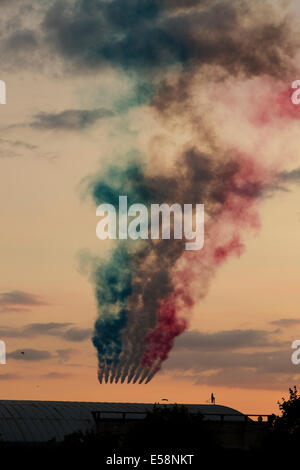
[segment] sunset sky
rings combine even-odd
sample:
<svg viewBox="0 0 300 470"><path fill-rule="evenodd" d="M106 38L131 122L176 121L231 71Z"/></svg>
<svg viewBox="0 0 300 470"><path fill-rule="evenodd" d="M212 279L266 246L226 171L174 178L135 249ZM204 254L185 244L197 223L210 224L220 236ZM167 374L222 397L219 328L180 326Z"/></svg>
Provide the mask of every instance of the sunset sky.
<svg viewBox="0 0 300 470"><path fill-rule="evenodd" d="M99 1L0 0L1 53L1 78L7 85L7 105L0 105L0 203L1 225L0 261L0 340L6 341L7 365L0 365L0 399L136 402L156 402L163 398L179 403L206 403L213 391L217 402L250 413L269 413L277 411L277 400L288 393L288 387L299 384L300 366L291 364L292 342L300 337L300 184L300 109L290 103L290 87L293 80L300 79L299 8L296 1L235 1L165 0L160 2L165 9L158 19L154 0L140 1L142 6L133 8L128 0ZM97 352L91 341L95 321L99 314L87 259L100 257L107 259L118 242L102 241L96 238L96 206L87 187L91 178L101 179L111 164L123 166L128 154L138 152L149 176L155 178L176 168L177 157L191 148L227 159L228 155L245 155L262 170L265 186L249 212L256 222L248 224L232 221L223 231L239 232L245 248L239 257L234 253L213 269L206 284L201 273L193 278L193 305L188 311L189 328L176 338L174 347L160 370L148 384L100 384L97 377ZM173 47L186 46L187 63L153 40L148 49L147 39L156 20L167 36L173 29ZM122 47L100 48L114 26L112 34L129 39ZM99 4L113 5L104 25ZM209 57L197 57L202 41ZM142 59L149 48L155 58ZM151 17L145 21L143 7ZM215 236L208 232L208 243ZM211 214L208 224L215 225ZM140 47L131 46L136 39Z"/></svg>

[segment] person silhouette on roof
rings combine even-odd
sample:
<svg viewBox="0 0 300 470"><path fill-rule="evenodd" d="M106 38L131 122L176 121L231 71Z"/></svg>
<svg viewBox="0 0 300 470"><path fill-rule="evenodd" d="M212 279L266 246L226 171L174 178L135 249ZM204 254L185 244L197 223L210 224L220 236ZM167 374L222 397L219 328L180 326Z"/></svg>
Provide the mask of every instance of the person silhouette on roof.
<svg viewBox="0 0 300 470"><path fill-rule="evenodd" d="M215 397L213 393L211 393L211 403L214 404L215 404Z"/></svg>

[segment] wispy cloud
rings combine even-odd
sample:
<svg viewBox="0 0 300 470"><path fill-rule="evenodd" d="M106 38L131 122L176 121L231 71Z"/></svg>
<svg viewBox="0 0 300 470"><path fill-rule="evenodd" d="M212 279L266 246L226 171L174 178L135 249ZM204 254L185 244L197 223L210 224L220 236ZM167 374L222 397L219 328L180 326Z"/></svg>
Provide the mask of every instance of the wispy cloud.
<svg viewBox="0 0 300 470"><path fill-rule="evenodd" d="M272 339L273 332L262 330L256 330L252 329L244 330L237 329L235 330L231 330L208 333L204 333L197 330L189 331L176 339L175 345L176 349L201 350L205 351L212 350L230 350L253 347L261 347L280 346L279 342Z"/></svg>
<svg viewBox="0 0 300 470"><path fill-rule="evenodd" d="M81 109L83 110L75 109L67 110L57 113L50 113L42 112L35 115L33 121L28 124L29 127L42 130L66 130L71 131L84 129L94 124L96 121L113 116L113 112L103 108L100 108L91 110Z"/></svg>
<svg viewBox="0 0 300 470"><path fill-rule="evenodd" d="M47 360L52 358L52 354L48 351L44 350L30 349L18 349L7 354L6 357L10 359L28 361L38 361Z"/></svg>
<svg viewBox="0 0 300 470"><path fill-rule="evenodd" d="M38 113L33 116L31 121L7 125L6 129L25 128L29 127L33 129L40 130L76 131L83 130L95 124L99 120L105 119L114 116L113 112L104 108L90 109L92 110L84 109L70 109L55 113L43 112ZM17 142L11 142L3 139L2 142L8 145L16 147L18 146ZM7 148L9 149L4 149L4 157L6 152L10 157L14 150ZM23 143L25 148L30 149L30 144ZM16 156L20 156L15 151ZM19 146L21 146L21 142L20 140Z"/></svg>
<svg viewBox="0 0 300 470"><path fill-rule="evenodd" d="M27 142L20 140L12 140L0 138L0 144L5 145L12 147L19 148L17 147L22 147L29 150L37 150L39 147L37 145L31 144Z"/></svg>
<svg viewBox="0 0 300 470"><path fill-rule="evenodd" d="M15 51L21 50L30 52L38 46L38 42L34 31L28 29L24 29L15 32L8 37L3 47L8 51L14 50Z"/></svg>
<svg viewBox="0 0 300 470"><path fill-rule="evenodd" d="M73 349L57 349L56 352L58 357L61 362L67 362L73 355L77 353L77 350Z"/></svg>
<svg viewBox="0 0 300 470"><path fill-rule="evenodd" d="M40 296L30 293L18 290L8 291L9 292L0 293L0 313L19 312L21 313L29 311L29 308L37 306L44 306L49 304L43 300Z"/></svg>
<svg viewBox="0 0 300 470"><path fill-rule="evenodd" d="M48 323L35 323L29 324L21 328L4 327L0 327L0 337L5 338L29 338L43 335L59 337L67 341L76 342L80 342L92 337L92 329L86 328L81 328L75 327L73 323L67 322L62 323L52 322Z"/></svg>
<svg viewBox="0 0 300 470"><path fill-rule="evenodd" d="M270 324L276 326L284 328L287 328L295 326L300 325L300 319L288 318L290 319L281 319L270 322Z"/></svg>
<svg viewBox="0 0 300 470"><path fill-rule="evenodd" d="M30 348L24 348L22 349L17 349L13 351L6 354L7 359L12 360L33 362L35 361L39 361L56 360L56 362L63 363L69 361L71 357L77 353L77 349L58 349L52 352L46 350L42 350Z"/></svg>
<svg viewBox="0 0 300 470"><path fill-rule="evenodd" d="M53 161L57 157L49 152L45 152L40 149L37 145L17 139L18 140L0 138L0 158L3 159L19 158L25 156L37 157L41 158L41 157L49 161ZM20 127L19 125L13 125L6 126L6 129ZM24 127L22 124L21 127Z"/></svg>
<svg viewBox="0 0 300 470"><path fill-rule="evenodd" d="M300 168L296 168L296 169L289 171L285 171L280 173L279 176L280 180L284 182L300 183Z"/></svg>
<svg viewBox="0 0 300 470"><path fill-rule="evenodd" d="M73 327L65 331L62 336L66 340L76 342L80 342L85 340L91 338L92 334L92 329L87 328L89 329L77 328Z"/></svg>
<svg viewBox="0 0 300 470"><path fill-rule="evenodd" d="M18 290L12 290L14 291L5 292L0 294L0 305L27 305L31 306L42 305L47 305L47 303L41 299L41 297L37 295Z"/></svg>
<svg viewBox="0 0 300 470"><path fill-rule="evenodd" d="M173 375L173 378L182 379L193 382L196 385L204 385L212 387L217 387L234 388L251 390L281 390L285 389L289 386L299 382L300 374L284 373L280 374L269 372L271 373L262 373L254 369L242 369L229 369L216 371L212 373L196 374L191 376L187 375L182 376L178 375Z"/></svg>
<svg viewBox="0 0 300 470"><path fill-rule="evenodd" d="M272 332L261 330L233 330L210 333L202 333L198 331L189 331L177 340L173 353L164 365L163 371L175 378L187 380L197 385L258 389L281 389L290 384L296 383L300 378L300 368L292 364L291 359L292 351L289 344L272 340L278 330Z"/></svg>
<svg viewBox="0 0 300 470"><path fill-rule="evenodd" d="M20 376L16 374L6 373L2 374L1 372L0 377L0 381L11 380L19 379L21 378Z"/></svg>
<svg viewBox="0 0 300 470"><path fill-rule="evenodd" d="M60 379L65 379L70 377L71 375L71 374L55 372L50 372L50 373L42 375L41 377L45 379L55 379L53 380Z"/></svg>

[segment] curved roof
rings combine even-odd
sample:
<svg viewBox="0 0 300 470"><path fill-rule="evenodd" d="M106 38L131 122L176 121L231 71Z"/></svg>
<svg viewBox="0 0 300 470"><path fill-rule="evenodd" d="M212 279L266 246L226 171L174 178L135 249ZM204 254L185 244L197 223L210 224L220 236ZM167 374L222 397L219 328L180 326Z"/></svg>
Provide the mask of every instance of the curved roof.
<svg viewBox="0 0 300 470"><path fill-rule="evenodd" d="M7 442L45 442L55 438L58 441L63 440L64 436L80 430L85 431L92 428L95 422L93 417L92 412L101 412L101 418L119 419L124 417L123 413L129 413L125 415L126 419L140 419L144 417L143 413L153 408L153 404L133 403L69 402L43 401L34 401L0 400L0 440ZM196 405L184 405L192 412L200 412L204 414L207 419L221 419L215 414L224 415L224 419L233 420L244 420L244 415L234 409L219 405ZM158 406L173 406L170 404Z"/></svg>

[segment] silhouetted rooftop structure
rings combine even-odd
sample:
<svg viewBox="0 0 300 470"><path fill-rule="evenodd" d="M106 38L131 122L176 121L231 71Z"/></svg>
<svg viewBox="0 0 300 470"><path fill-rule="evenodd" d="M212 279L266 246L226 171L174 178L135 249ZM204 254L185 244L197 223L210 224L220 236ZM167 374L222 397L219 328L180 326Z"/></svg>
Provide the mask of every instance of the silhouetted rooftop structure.
<svg viewBox="0 0 300 470"><path fill-rule="evenodd" d="M154 404L134 403L85 402L32 401L0 400L0 440L7 442L45 442L52 439L61 440L67 435L77 431L86 431L95 425L95 414L98 419L144 419L146 412L153 409ZM207 420L220 420L221 416L223 420L232 421L245 421L245 416L236 410L222 405L196 404L187 404L186 407L193 413L201 412ZM164 404L158 406L169 407L173 404Z"/></svg>

